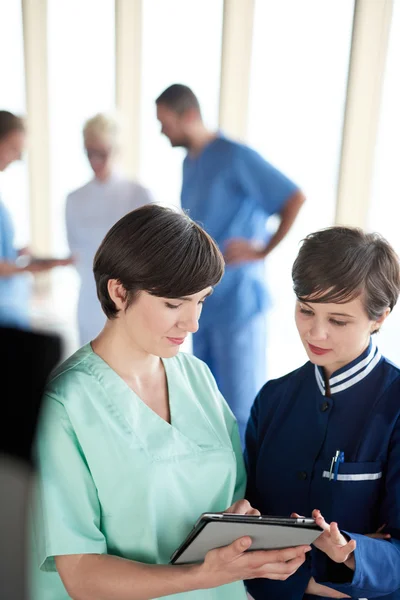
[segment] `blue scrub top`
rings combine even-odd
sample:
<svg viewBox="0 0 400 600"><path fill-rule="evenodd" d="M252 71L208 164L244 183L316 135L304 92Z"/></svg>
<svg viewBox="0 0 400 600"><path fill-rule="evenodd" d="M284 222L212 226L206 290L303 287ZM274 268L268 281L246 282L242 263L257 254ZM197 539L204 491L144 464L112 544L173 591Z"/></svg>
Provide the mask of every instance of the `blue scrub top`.
<svg viewBox="0 0 400 600"><path fill-rule="evenodd" d="M266 223L269 216L280 212L287 201L298 189L296 185L249 147L226 138L220 135L204 148L197 157L186 156L183 166L183 181L181 199L183 209L188 211L191 218L202 225L205 229L216 241L223 253L227 241L233 238L242 238L259 241L265 244L267 240ZM239 326L255 315L265 310L268 305L268 294L265 280L264 261L257 261L237 266L228 266L222 281L216 288L212 297L208 299L202 314L202 328L209 326Z"/></svg>
<svg viewBox="0 0 400 600"><path fill-rule="evenodd" d="M283 600L302 599L311 575L320 583L355 598L373 598L400 599L400 369L381 356L372 341L366 351L354 361L333 374L329 381L331 396L326 395L322 369L309 362L299 369L281 378L267 383L260 392L253 406L246 434L246 450L245 455L248 477L247 499L264 514L289 515L293 512L309 516L314 508L319 508L328 522L335 521L357 544L355 555L356 568L355 573L332 561L320 551L313 549L304 565L286 582L259 580L247 582L253 599L276 598ZM331 461L337 450L344 452L344 462L340 463L337 476L330 480L329 476ZM390 541L373 539L364 535L373 533L383 524L392 536Z"/></svg>
<svg viewBox="0 0 400 600"><path fill-rule="evenodd" d="M0 277L0 325L5 326L11 326L27 328L29 325L29 282L27 276L22 274L17 276L7 277ZM18 254L14 246L14 229L10 215L4 204L0 201L0 261L10 261L14 262L17 258Z"/></svg>

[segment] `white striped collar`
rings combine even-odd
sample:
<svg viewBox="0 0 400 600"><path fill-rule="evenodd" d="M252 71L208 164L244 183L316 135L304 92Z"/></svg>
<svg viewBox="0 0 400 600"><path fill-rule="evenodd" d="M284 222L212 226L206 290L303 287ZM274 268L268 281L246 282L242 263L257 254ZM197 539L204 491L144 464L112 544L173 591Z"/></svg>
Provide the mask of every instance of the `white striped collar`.
<svg viewBox="0 0 400 600"><path fill-rule="evenodd" d="M381 355L372 337L368 348L356 359L336 372L329 380L329 386L331 394L334 394L346 390L359 382L369 374L380 361ZM325 395L325 382L322 367L315 366L315 375L317 384L320 390L321 394Z"/></svg>

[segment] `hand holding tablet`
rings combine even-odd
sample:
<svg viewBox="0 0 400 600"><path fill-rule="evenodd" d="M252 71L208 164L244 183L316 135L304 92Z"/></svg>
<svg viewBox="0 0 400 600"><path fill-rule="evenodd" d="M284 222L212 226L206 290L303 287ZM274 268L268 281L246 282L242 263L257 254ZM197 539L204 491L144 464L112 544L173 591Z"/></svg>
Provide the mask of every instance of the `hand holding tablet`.
<svg viewBox="0 0 400 600"><path fill-rule="evenodd" d="M226 513L204 513L198 520L190 533L179 548L175 551L171 558L171 564L182 564L195 563L204 561L208 552L231 545L242 538L249 538L246 550L258 551L291 549L292 551L297 547L307 547L323 532L322 528L317 525L314 520L301 517L297 518L275 517Z"/></svg>

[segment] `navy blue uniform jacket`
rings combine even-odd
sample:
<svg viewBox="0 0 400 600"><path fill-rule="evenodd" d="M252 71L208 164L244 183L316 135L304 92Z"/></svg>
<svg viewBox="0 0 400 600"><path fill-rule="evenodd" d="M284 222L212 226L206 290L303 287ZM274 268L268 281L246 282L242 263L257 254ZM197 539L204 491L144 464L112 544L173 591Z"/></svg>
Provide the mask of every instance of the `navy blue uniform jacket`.
<svg viewBox="0 0 400 600"><path fill-rule="evenodd" d="M332 561L320 551L313 549L303 566L287 581L252 580L247 585L255 600L292 600L317 597L304 594L311 575L319 582L355 598L382 598L400 600L400 369L381 356L372 341L367 350L357 359L334 373L329 381L330 396L326 395L322 369L309 362L299 369L279 379L268 382L260 391L253 406L247 430L245 458L248 474L247 499L265 515L290 515L293 511L308 517L314 508L320 509L327 522L336 521L342 531L357 542L355 553L356 572ZM335 479L329 479L331 461L337 450L345 454ZM390 541L373 539L363 535L373 533L383 524L392 537Z"/></svg>

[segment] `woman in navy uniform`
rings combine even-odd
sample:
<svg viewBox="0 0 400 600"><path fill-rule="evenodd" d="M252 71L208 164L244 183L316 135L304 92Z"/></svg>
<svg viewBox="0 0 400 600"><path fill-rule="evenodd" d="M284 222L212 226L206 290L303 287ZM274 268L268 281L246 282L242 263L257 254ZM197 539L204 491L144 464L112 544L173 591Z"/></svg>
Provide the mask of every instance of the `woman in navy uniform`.
<svg viewBox="0 0 400 600"><path fill-rule="evenodd" d="M317 506L329 524L315 510L313 514L327 531L316 543L305 564L287 581L252 580L247 587L255 600L347 597L400 599L400 369L380 354L375 342L375 335L395 305L400 291L399 259L389 244L377 234L367 234L358 229L334 227L309 235L304 241L292 270L296 303L295 323L310 361L299 369L264 385L254 403L246 434L246 461L248 476L247 499L265 515L289 515L295 510L309 516ZM378 530L382 533L376 536L368 535Z"/></svg>

